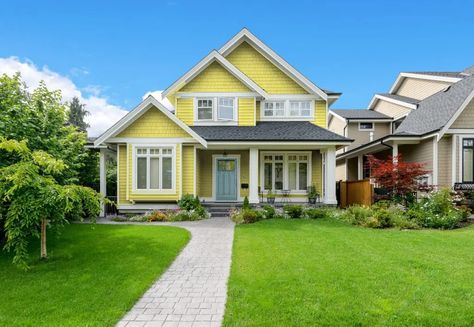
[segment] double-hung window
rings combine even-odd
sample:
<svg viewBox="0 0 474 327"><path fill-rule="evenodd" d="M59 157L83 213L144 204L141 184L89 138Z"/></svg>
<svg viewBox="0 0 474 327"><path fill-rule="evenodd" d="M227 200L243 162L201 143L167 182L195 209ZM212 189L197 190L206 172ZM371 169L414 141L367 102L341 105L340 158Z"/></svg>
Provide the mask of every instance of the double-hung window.
<svg viewBox="0 0 474 327"><path fill-rule="evenodd" d="M262 104L263 114L262 118L272 119L285 118L293 119L296 118L311 118L313 115L313 100L279 100L277 101L263 101Z"/></svg>
<svg viewBox="0 0 474 327"><path fill-rule="evenodd" d="M305 153L276 153L275 154L267 153L263 155L263 183L265 191L279 191L283 190L300 191L306 191L308 187L310 161L309 154Z"/></svg>
<svg viewBox="0 0 474 327"><path fill-rule="evenodd" d="M374 126L372 122L360 122L359 125L359 130L362 131L372 131L374 130Z"/></svg>
<svg viewBox="0 0 474 327"><path fill-rule="evenodd" d="M463 176L462 181L465 182L474 182L474 139L470 138L471 139L463 139L462 150L463 148L462 167L462 172Z"/></svg>
<svg viewBox="0 0 474 327"><path fill-rule="evenodd" d="M208 122L217 121L236 121L236 99L232 97L212 97L208 98L201 98L197 99L196 106L196 112L197 110L196 119L198 121L210 121Z"/></svg>
<svg viewBox="0 0 474 327"><path fill-rule="evenodd" d="M198 99L197 102L197 116L198 120L213 120L213 99Z"/></svg>
<svg viewBox="0 0 474 327"><path fill-rule="evenodd" d="M173 156L174 149L170 147L138 147L135 149L136 161L136 190L171 190L173 187Z"/></svg>

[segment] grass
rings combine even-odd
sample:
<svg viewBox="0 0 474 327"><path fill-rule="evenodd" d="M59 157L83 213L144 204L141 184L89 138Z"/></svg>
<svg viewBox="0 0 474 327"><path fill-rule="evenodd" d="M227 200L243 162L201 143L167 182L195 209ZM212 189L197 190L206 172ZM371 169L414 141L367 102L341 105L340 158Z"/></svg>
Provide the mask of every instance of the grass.
<svg viewBox="0 0 474 327"><path fill-rule="evenodd" d="M12 265L10 256L0 252L0 326L113 326L128 310L152 283L171 263L190 238L189 233L182 229L171 227L128 226L98 225L94 226L73 224L65 228L59 237L49 235L48 245L50 258L46 261L32 260L30 271L24 272ZM36 246L31 249L32 258L39 257L39 250ZM35 245L40 242L35 240Z"/></svg>
<svg viewBox="0 0 474 327"><path fill-rule="evenodd" d="M423 230L419 231L377 230L355 227L331 220L270 220L248 225L237 226L235 234L233 258L224 326L309 326L326 325L349 326L376 326L380 325L403 326L474 326L474 226L452 231Z"/></svg>

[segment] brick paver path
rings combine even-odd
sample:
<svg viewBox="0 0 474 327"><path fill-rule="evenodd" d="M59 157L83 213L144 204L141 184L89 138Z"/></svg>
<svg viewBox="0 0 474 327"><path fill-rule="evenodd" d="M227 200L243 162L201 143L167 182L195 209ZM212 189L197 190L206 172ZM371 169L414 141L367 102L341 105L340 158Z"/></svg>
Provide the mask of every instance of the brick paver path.
<svg viewBox="0 0 474 327"><path fill-rule="evenodd" d="M189 243L159 280L154 284L122 319L117 325L122 327L183 326L221 326L226 302L227 284L230 270L234 225L228 218L212 218L197 222L191 222L169 223L172 225L186 228L191 232L192 237Z"/></svg>

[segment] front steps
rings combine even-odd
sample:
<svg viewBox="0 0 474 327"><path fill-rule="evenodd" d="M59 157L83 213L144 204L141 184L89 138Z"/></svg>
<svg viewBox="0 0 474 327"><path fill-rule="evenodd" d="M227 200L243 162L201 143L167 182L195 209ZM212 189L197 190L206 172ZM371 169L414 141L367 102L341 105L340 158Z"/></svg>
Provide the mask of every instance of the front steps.
<svg viewBox="0 0 474 327"><path fill-rule="evenodd" d="M201 204L208 210L208 211L211 215L211 218L224 218L229 217L229 213L232 209L239 208L243 205L241 203L227 202L217 202L207 203L205 202Z"/></svg>

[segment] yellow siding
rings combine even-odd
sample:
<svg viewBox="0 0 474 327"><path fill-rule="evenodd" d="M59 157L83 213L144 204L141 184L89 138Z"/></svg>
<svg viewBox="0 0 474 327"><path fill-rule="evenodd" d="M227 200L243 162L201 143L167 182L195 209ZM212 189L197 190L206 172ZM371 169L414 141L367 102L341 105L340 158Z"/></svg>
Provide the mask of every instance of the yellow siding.
<svg viewBox="0 0 474 327"><path fill-rule="evenodd" d="M314 124L324 128L327 128L327 111L326 102L324 101L315 101L315 119L313 122Z"/></svg>
<svg viewBox="0 0 474 327"><path fill-rule="evenodd" d="M319 192L322 192L322 159L320 151L316 150L317 151L312 151L312 184L316 187Z"/></svg>
<svg viewBox="0 0 474 327"><path fill-rule="evenodd" d="M239 98L238 101L238 124L241 126L254 126L255 124L255 99L253 98Z"/></svg>
<svg viewBox="0 0 474 327"><path fill-rule="evenodd" d="M127 180L126 182L127 176L127 153L125 145L118 145L118 170L117 174L118 180L118 204L129 204L126 198Z"/></svg>
<svg viewBox="0 0 474 327"><path fill-rule="evenodd" d="M183 153L182 155L183 161L182 167L183 171L182 173L183 177L182 181L183 183L183 194L194 194L194 146L183 146Z"/></svg>
<svg viewBox="0 0 474 327"><path fill-rule="evenodd" d="M179 98L175 101L177 101L176 109L175 113L177 117L189 126L193 126L194 116L194 100L191 98Z"/></svg>
<svg viewBox="0 0 474 327"><path fill-rule="evenodd" d="M244 42L233 50L226 58L240 70L249 77L268 93L271 94L307 94L308 92L300 86L277 67L246 42Z"/></svg>
<svg viewBox="0 0 474 327"><path fill-rule="evenodd" d="M148 138L165 137L169 138L182 137L189 137L191 136L174 122L163 114L159 109L151 108L116 137L141 137Z"/></svg>
<svg viewBox="0 0 474 327"><path fill-rule="evenodd" d="M132 168L132 162L133 158L132 153L132 146L128 146L128 167L129 175L128 177L129 181L128 185L129 195L129 199L133 201L175 201L179 200L179 195L181 188L181 152L180 145L176 145L176 161L175 159L176 180L175 186L176 186L175 192L166 194L154 194L138 193L133 191L132 180L133 173Z"/></svg>
<svg viewBox="0 0 474 327"><path fill-rule="evenodd" d="M178 91L181 92L248 92L251 90L247 87L218 63L214 62L191 81Z"/></svg>

